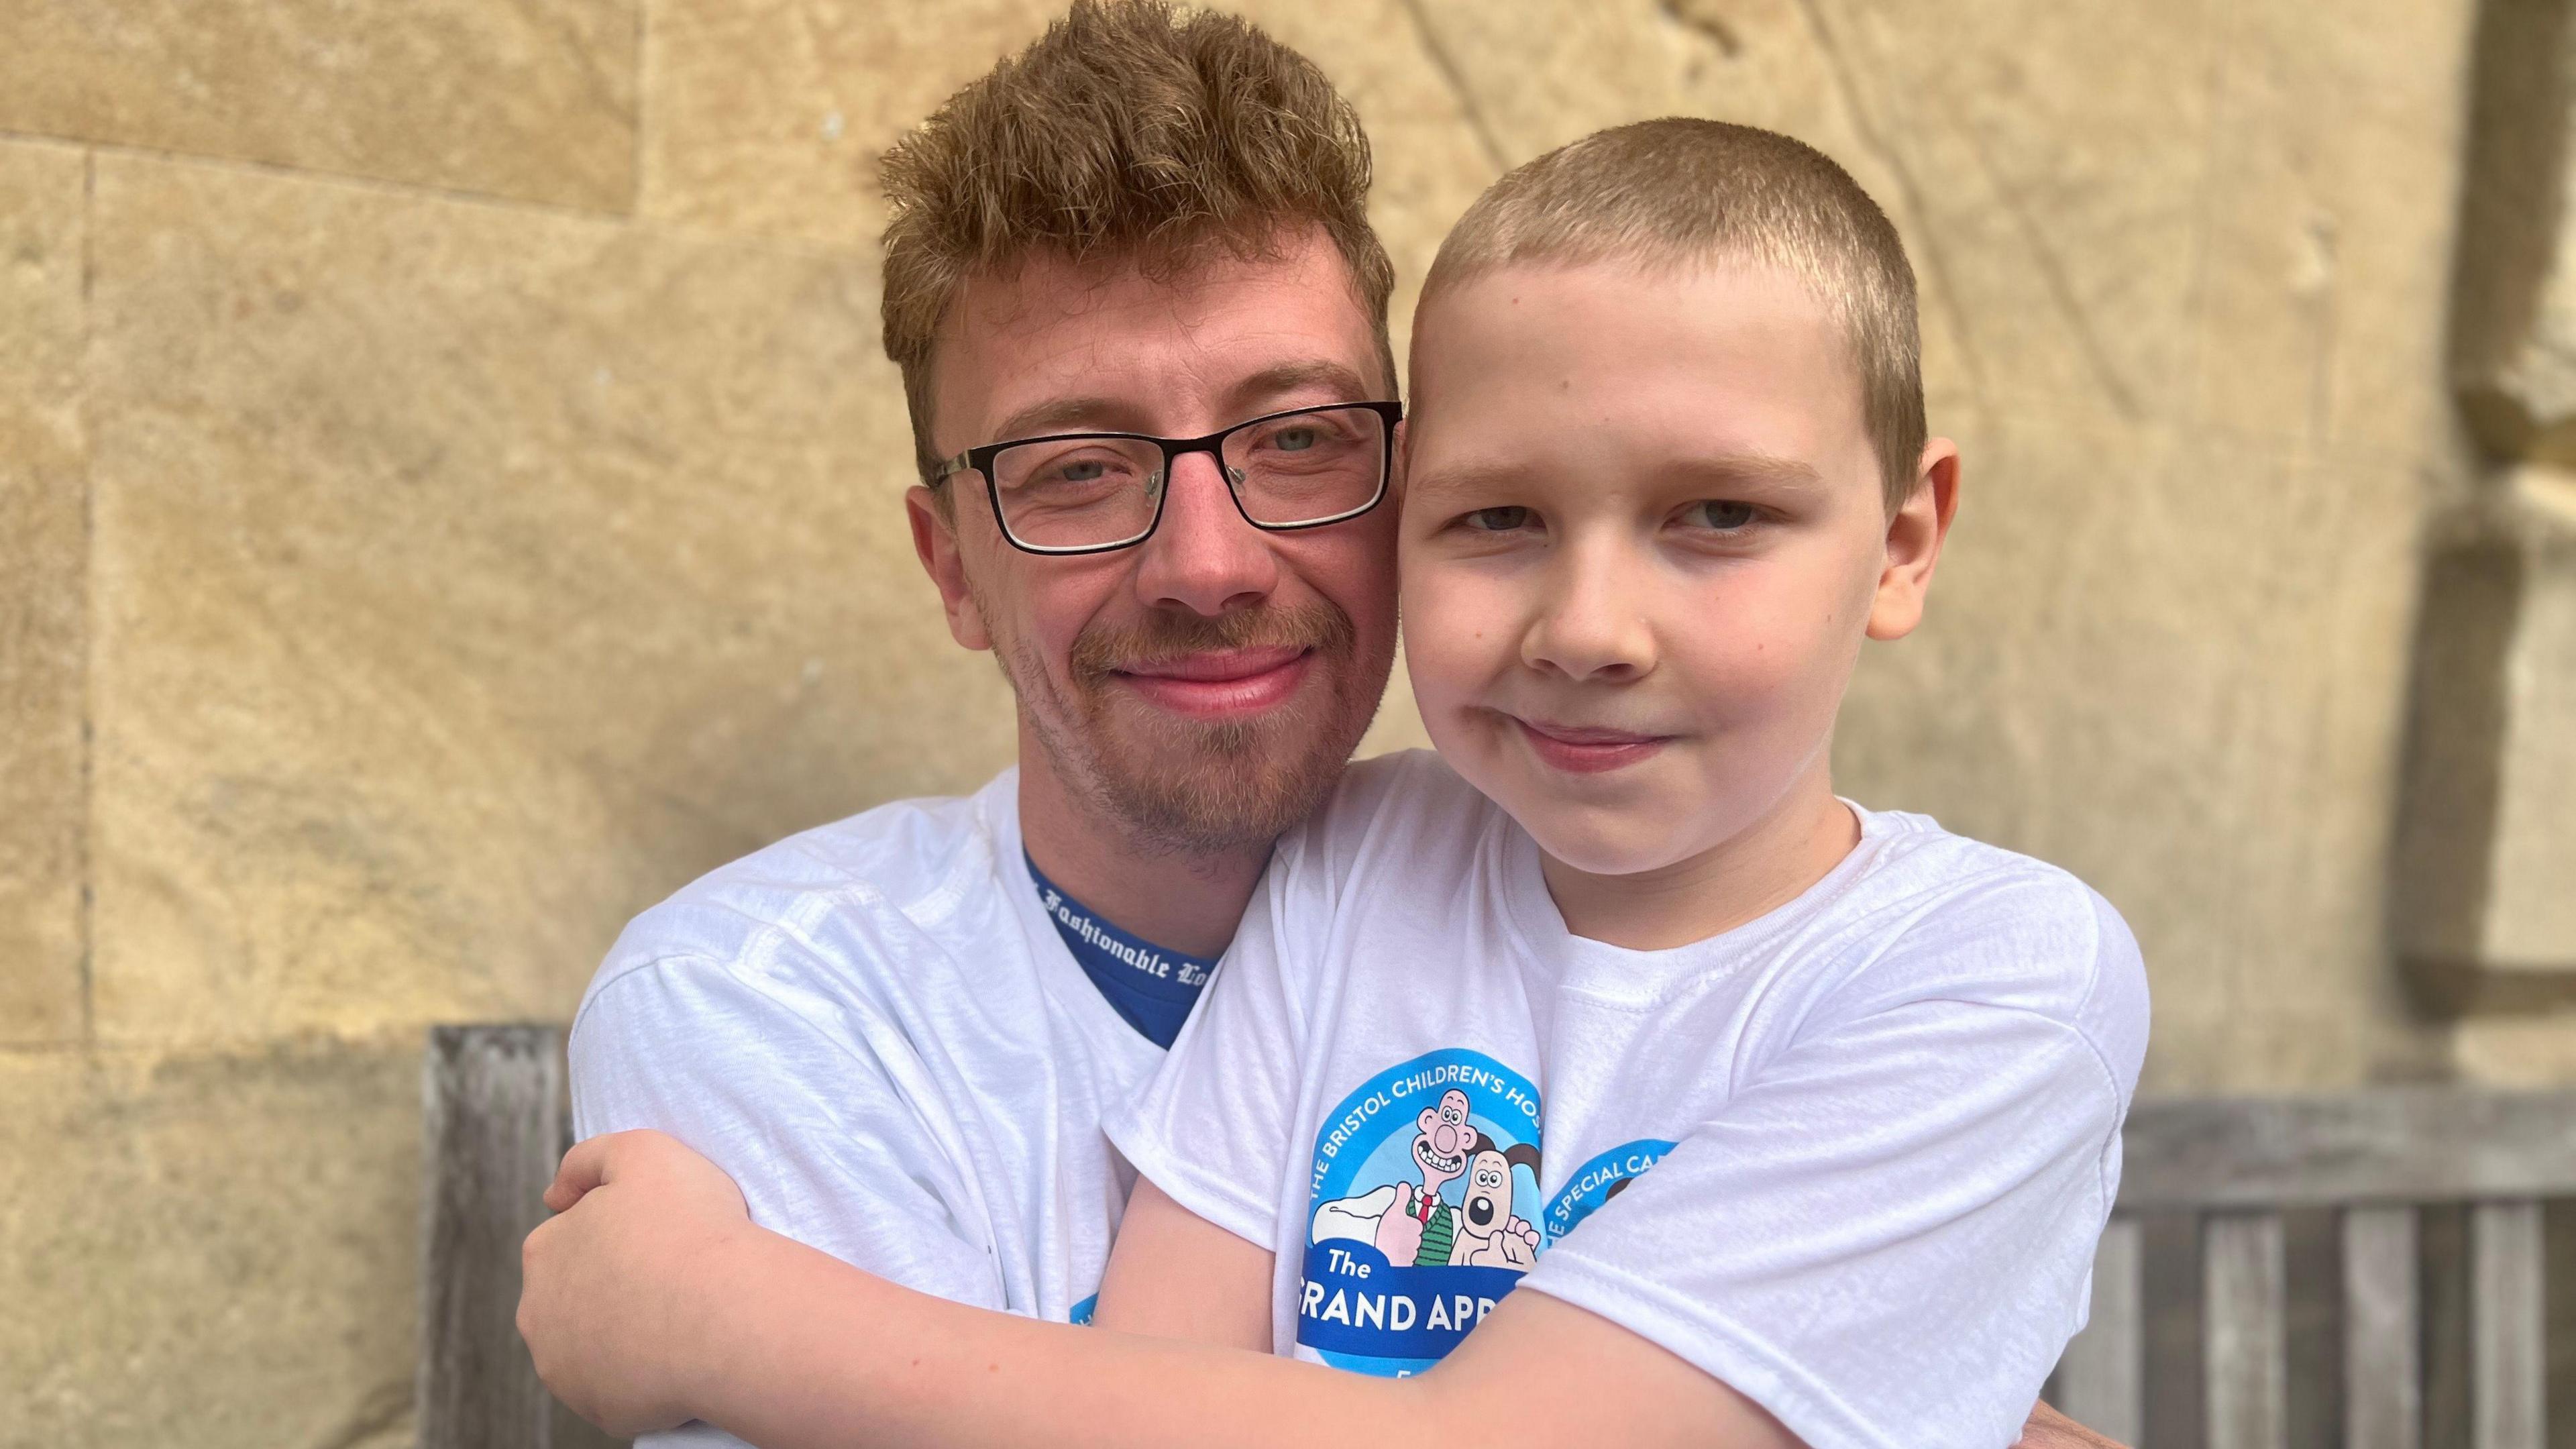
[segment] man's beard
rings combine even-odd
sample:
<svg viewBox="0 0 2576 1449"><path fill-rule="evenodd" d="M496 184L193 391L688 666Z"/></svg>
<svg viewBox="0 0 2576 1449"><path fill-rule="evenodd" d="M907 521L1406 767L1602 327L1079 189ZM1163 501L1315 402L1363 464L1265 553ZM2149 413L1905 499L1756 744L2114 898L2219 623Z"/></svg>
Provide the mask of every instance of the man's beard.
<svg viewBox="0 0 2576 1449"><path fill-rule="evenodd" d="M1177 853L1212 853L1264 845L1305 819L1327 796L1374 715L1385 674L1358 657L1357 631L1347 612L1323 603L1292 608L1267 608L1215 618L1159 611L1134 627L1094 624L1077 636L1068 654L1069 695L1058 695L1035 653L1021 640L1007 672L1060 780L1123 827L1134 845ZM1306 650L1309 672L1292 701L1246 720L1196 721L1163 712L1129 695L1116 676L1137 665L1208 651L1279 647ZM1033 708L1032 689L1054 696L1064 709Z"/></svg>

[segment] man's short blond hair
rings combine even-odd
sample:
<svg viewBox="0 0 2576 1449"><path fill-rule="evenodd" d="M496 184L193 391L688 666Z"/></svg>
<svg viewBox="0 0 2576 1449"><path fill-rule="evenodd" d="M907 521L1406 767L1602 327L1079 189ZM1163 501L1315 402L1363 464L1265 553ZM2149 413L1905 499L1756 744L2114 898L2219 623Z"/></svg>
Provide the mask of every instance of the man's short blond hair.
<svg viewBox="0 0 2576 1449"><path fill-rule="evenodd" d="M1394 381L1385 328L1393 269L1366 216L1372 157L1357 114L1311 61L1239 18L1153 0L1075 0L1069 11L1026 49L958 92L884 155L881 172L892 215L884 237L883 345L903 375L921 473L927 482L938 462L930 431L930 371L939 326L967 280L1049 252L1070 259L1129 258L1155 274L1182 271L1213 247L1242 258L1270 255L1285 237L1320 225L1342 257L1379 340L1380 362Z"/></svg>
<svg viewBox="0 0 2576 1449"><path fill-rule="evenodd" d="M1666 118L1601 131L1518 167L1487 188L1445 240L1423 288L1423 311L1443 292L1480 273L1508 265L1631 261L1661 269L1739 258L1780 267L1796 275L1833 314L1845 333L1860 378L1863 414L1892 511L1910 495L1927 433L1922 392L1915 278L1893 224L1844 169L1810 146L1772 131L1702 119Z"/></svg>

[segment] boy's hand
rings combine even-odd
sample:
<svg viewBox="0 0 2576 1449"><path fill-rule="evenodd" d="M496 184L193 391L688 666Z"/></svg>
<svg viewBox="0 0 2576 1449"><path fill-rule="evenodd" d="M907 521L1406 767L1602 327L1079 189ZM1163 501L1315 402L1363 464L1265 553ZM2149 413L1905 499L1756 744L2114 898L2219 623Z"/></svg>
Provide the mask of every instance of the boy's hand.
<svg viewBox="0 0 2576 1449"><path fill-rule="evenodd" d="M568 1153L544 1201L559 1215L532 1231L523 1248L524 1283L516 1323L547 1386L582 1417L621 1437L674 1427L694 1417L691 1375L707 1370L712 1352L696 1338L731 1273L726 1264L758 1237L737 1187L720 1169L677 1141L655 1131L628 1131L583 1141Z"/></svg>

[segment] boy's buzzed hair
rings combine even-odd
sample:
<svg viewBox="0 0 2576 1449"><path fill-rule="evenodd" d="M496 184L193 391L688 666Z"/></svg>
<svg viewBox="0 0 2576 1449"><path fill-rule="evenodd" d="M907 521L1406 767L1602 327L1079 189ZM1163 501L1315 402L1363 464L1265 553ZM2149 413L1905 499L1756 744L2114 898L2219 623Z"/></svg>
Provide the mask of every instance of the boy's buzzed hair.
<svg viewBox="0 0 2576 1449"><path fill-rule="evenodd" d="M1686 266L1734 256L1785 268L1801 279L1841 323L1860 374L1864 423L1880 464L1887 506L1892 512L1911 494L1927 433L1921 383L1915 278L1894 226L1844 169L1810 146L1772 131L1703 119L1665 118L1603 130L1520 166L1485 190L1446 239L1425 283L1422 304L1475 275L1514 263L1583 263L1624 258L1652 266Z"/></svg>
<svg viewBox="0 0 2576 1449"><path fill-rule="evenodd" d="M884 238L883 345L902 373L922 476L928 482L938 463L930 435L930 365L940 322L969 277L1049 252L1075 259L1128 255L1154 273L1179 271L1215 246L1240 257L1267 256L1285 232L1319 224L1345 261L1378 337L1381 365L1394 377L1385 324L1393 269L1365 214L1372 158L1357 114L1313 63L1238 17L1179 8L1165 0L1075 0L1069 11L1026 49L959 91L883 156L882 177L892 214Z"/></svg>

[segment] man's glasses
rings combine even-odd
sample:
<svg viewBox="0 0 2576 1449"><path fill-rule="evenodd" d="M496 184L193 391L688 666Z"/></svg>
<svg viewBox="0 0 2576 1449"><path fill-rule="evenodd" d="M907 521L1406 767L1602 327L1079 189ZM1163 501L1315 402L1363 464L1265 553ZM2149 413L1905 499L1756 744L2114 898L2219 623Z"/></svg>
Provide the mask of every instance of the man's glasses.
<svg viewBox="0 0 2576 1449"><path fill-rule="evenodd" d="M1317 527L1362 515L1383 499L1391 476L1391 433L1402 416L1400 404L1388 400L1309 407L1258 417L1197 439L1169 439L1129 433L1078 433L1006 441L973 448L942 463L929 480L934 487L962 471L980 475L1006 540L1026 552L1054 555L1097 553L1133 546L1150 537L1159 522L1171 472L1183 454L1206 453L1215 458L1241 515L1257 529L1286 531Z"/></svg>

